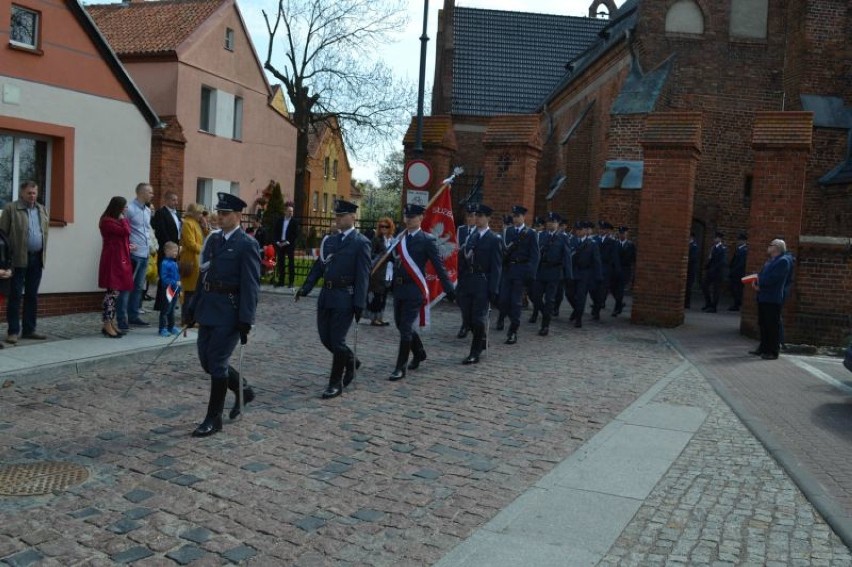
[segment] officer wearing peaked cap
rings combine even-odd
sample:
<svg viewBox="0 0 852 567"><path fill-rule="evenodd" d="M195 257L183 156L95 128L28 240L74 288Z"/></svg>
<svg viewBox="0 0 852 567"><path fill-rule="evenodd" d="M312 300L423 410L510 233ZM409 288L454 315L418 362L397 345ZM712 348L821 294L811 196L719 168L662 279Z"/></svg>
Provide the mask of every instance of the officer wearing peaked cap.
<svg viewBox="0 0 852 567"><path fill-rule="evenodd" d="M571 255L566 237L557 232L558 225L560 218L558 214L552 212L547 215L545 230L538 234L538 243L540 251L540 260L534 288L533 298L542 314L542 322L539 335L546 336L549 332L549 327L554 308L556 296L561 281L571 278L573 273L571 262Z"/></svg>
<svg viewBox="0 0 852 567"><path fill-rule="evenodd" d="M628 238L629 232L629 228L625 226L618 227L618 242L620 270L613 278L612 293L616 303L611 316L617 316L622 313L624 306L624 295L626 285L632 281L634 264L636 260L636 248L634 243Z"/></svg>
<svg viewBox="0 0 852 567"><path fill-rule="evenodd" d="M480 204L476 210L476 222L475 231L459 250L459 270L458 301L464 315L471 323L473 338L469 355L462 364L473 364L478 363L482 352L485 348L488 319L489 301L496 303L499 291L503 249L501 240L497 234L490 230L488 225L492 211L490 207Z"/></svg>
<svg viewBox="0 0 852 567"><path fill-rule="evenodd" d="M510 327L507 335L506 344L515 344L517 340L517 332L519 328L524 289L534 281L537 272L539 259L539 250L536 233L525 225L526 208L520 205L512 206L512 217L513 225L506 230L504 256L504 271L502 279L500 297L500 314L501 318L508 316L510 320Z"/></svg>
<svg viewBox="0 0 852 567"><path fill-rule="evenodd" d="M302 287L297 291L296 298L308 295L319 279L324 279L317 303L317 326L322 345L334 355L327 388L322 394L322 399L329 399L340 395L344 387L349 385L354 378L354 370L361 364L346 343L346 336L354 318L357 325L366 304L371 264L371 242L354 228L355 213L358 207L354 204L343 200L336 200L334 210L337 233L324 237L320 247L320 256L314 263Z"/></svg>
<svg viewBox="0 0 852 567"><path fill-rule="evenodd" d="M219 215L221 231L211 234L202 252L200 284L187 308L187 324L199 323L197 349L202 368L211 376L211 386L206 417L192 434L197 437L206 437L222 430L222 413L228 388L233 390L238 399L230 413L231 420L240 414L239 398L240 376L228 363L238 340L245 344L254 319L258 300L261 257L258 242L240 228L241 211L248 205L236 196L226 193L218 193L217 211ZM251 402L255 397L252 389L245 385L243 393L244 403Z"/></svg>
<svg viewBox="0 0 852 567"><path fill-rule="evenodd" d="M581 236L573 257L574 310L570 318L574 323L574 327L582 327L582 320L585 308L586 296L594 293L596 286L600 284L602 278L600 252L598 243L591 234L594 224L587 221L582 223Z"/></svg>
<svg viewBox="0 0 852 567"><path fill-rule="evenodd" d="M475 203L468 203L465 207L465 224L460 225L457 230L457 243L460 249L463 247L469 238L475 231L475 214L478 207ZM471 322L465 316L465 312L462 308L462 324L457 334L457 338L465 338L471 327ZM464 275L460 270L458 273L458 284L460 285Z"/></svg>
<svg viewBox="0 0 852 567"><path fill-rule="evenodd" d="M436 237L420 229L425 211L424 207L416 204L407 204L404 210L405 229L392 252L396 263L394 271L394 319L400 335L400 340L395 368L388 380L396 381L406 377L406 370L416 370L427 357L425 349L417 329L421 319L425 325L428 315L428 304L433 298L429 297L425 270L427 261L431 263L442 285L446 297L452 302L455 298L455 287L449 278L441 258ZM409 365L408 358L413 352L413 357Z"/></svg>

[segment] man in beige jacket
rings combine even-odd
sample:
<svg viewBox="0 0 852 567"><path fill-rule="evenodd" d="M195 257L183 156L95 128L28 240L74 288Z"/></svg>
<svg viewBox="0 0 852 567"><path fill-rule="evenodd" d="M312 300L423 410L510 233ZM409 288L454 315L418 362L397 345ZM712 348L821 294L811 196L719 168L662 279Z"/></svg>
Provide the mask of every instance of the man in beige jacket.
<svg viewBox="0 0 852 567"><path fill-rule="evenodd" d="M19 200L7 203L0 218L0 229L9 240L12 256L13 273L10 292L7 305L7 320L8 326L6 343L17 344L19 336L29 339L45 340L45 335L36 332L36 323L38 303L38 292L45 262L49 224L49 215L44 206L37 202L39 186L33 181L25 181L20 185ZM24 297L23 328L21 328L20 310L22 293Z"/></svg>

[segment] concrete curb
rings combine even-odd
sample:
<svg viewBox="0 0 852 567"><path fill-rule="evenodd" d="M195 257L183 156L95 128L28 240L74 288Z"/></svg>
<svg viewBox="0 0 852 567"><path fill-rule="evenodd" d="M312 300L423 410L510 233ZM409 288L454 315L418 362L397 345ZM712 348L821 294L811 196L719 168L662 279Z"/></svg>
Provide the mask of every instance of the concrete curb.
<svg viewBox="0 0 852 567"><path fill-rule="evenodd" d="M62 381L92 372L109 369L121 365L127 365L127 356L131 354L136 355L156 352L162 349L167 345L157 345L136 348L131 351L119 351L105 355L100 355L57 363L41 365L28 368L4 372L0 373L0 385L7 380L14 380L14 387L30 387L44 385ZM180 341L169 347L170 351L191 347L196 348L196 341ZM156 355L151 354L151 358Z"/></svg>
<svg viewBox="0 0 852 567"><path fill-rule="evenodd" d="M818 480L807 470L799 465L799 459L786 449L764 425L748 411L742 403L730 393L723 383L704 369L702 365L693 361L678 340L664 330L659 331L669 344L703 376L748 429L761 443L775 460L783 467L806 497L847 547L852 548L852 521L823 489Z"/></svg>

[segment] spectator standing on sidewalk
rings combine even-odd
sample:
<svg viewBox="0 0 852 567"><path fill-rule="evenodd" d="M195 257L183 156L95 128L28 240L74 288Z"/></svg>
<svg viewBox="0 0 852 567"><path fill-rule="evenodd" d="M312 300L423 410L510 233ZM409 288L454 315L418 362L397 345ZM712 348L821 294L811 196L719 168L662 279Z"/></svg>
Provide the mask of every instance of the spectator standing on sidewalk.
<svg viewBox="0 0 852 567"><path fill-rule="evenodd" d="M190 203L186 208L183 218L180 245L180 264L181 286L183 290L183 306L188 305L196 289L199 275L200 256L204 238L204 232L201 222L203 217L202 212L202 206L196 203ZM187 324L185 309L182 313L182 323Z"/></svg>
<svg viewBox="0 0 852 567"><path fill-rule="evenodd" d="M45 340L45 335L36 332L38 300L38 292L45 262L49 224L49 215L44 206L37 201L39 187L34 181L25 181L20 185L19 200L6 204L0 217L0 229L8 239L12 256L13 271L7 309L7 321L8 325L6 343L16 344L20 334L23 338ZM23 294L23 326L21 327L20 310Z"/></svg>
<svg viewBox="0 0 852 567"><path fill-rule="evenodd" d="M167 191L164 196L163 205L152 216L151 223L159 248L157 259L157 267L159 272L161 263L165 257L164 245L168 242L179 243L183 221L178 210L179 202L178 195L172 191ZM160 311L167 307L168 302L164 295L164 287L159 284L154 306L154 309Z"/></svg>
<svg viewBox="0 0 852 567"><path fill-rule="evenodd" d="M767 251L769 257L758 276L757 281L752 284L757 293L758 311L758 323L760 331L760 343L757 349L749 352L766 360L773 360L779 357L780 341L781 309L785 298L785 288L790 275L792 264L791 258L786 253L786 242L780 239L775 239L769 245Z"/></svg>
<svg viewBox="0 0 852 567"><path fill-rule="evenodd" d="M160 309L159 322L159 335L165 337L177 335L180 331L175 328L174 310L180 295L180 287L181 283L177 261L179 247L175 242L167 241L162 248L164 257L160 264L159 271L159 288L158 293L162 294L163 304ZM172 296L169 300L169 290L171 290Z"/></svg>
<svg viewBox="0 0 852 567"><path fill-rule="evenodd" d="M387 296L390 290L393 278L393 263L389 261L384 266L371 275L367 309L372 326L386 326L390 324L383 320L384 311L386 306ZM377 224L378 233L373 237L371 255L374 263L384 256L393 241L394 223L389 217L381 217Z"/></svg>
<svg viewBox="0 0 852 567"><path fill-rule="evenodd" d="M125 331L129 329L129 325L142 326L150 326L148 322L142 320L139 313L142 295L145 287L145 278L147 270L149 250L148 238L151 231L151 213L148 206L153 195L153 190L151 185L147 183L139 183L135 189L136 198L128 204L126 214L131 230L130 239L131 249L130 256L133 273L133 289L129 292L123 292L119 295L117 313L119 330Z"/></svg>
<svg viewBox="0 0 852 567"><path fill-rule="evenodd" d="M276 279L274 287L284 286L285 266L287 267L287 288L293 289L295 277L295 248L299 230L298 222L294 217L294 207L289 202L286 206L284 216L276 221L271 237L275 244L277 252Z"/></svg>
<svg viewBox="0 0 852 567"><path fill-rule="evenodd" d="M99 222L99 228L102 238L102 248L99 266L99 287L104 288L103 313L102 319L103 323L102 334L110 338L120 338L122 334L116 324L116 304L119 294L131 290L133 286L131 261L130 256L130 226L124 215L127 204L125 197L115 196L110 201Z"/></svg>

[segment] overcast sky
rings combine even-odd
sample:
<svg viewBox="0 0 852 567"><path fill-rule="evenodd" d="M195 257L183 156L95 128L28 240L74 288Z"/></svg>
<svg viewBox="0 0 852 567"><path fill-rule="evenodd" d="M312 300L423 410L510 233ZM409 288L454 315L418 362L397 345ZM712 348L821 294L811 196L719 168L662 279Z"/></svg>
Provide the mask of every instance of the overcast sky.
<svg viewBox="0 0 852 567"><path fill-rule="evenodd" d="M384 50L382 56L395 70L399 77L407 77L416 85L418 80L420 53L420 37L422 30L425 1L409 0L409 23L406 29L400 32L395 39L396 43ZM580 16L586 16L592 0L456 0L457 6ZM261 60L265 59L268 42L268 36L261 12L264 8L269 13L275 13L277 0L237 0ZM430 39L427 45L426 98L427 108L430 95L429 90L433 81L438 10L443 7L443 0L432 0L428 2L429 14L427 34ZM376 180L377 163L361 162L353 160L353 178L360 180ZM416 112L416 108L412 108L412 115ZM620 5L622 1L616 0L616 4Z"/></svg>

